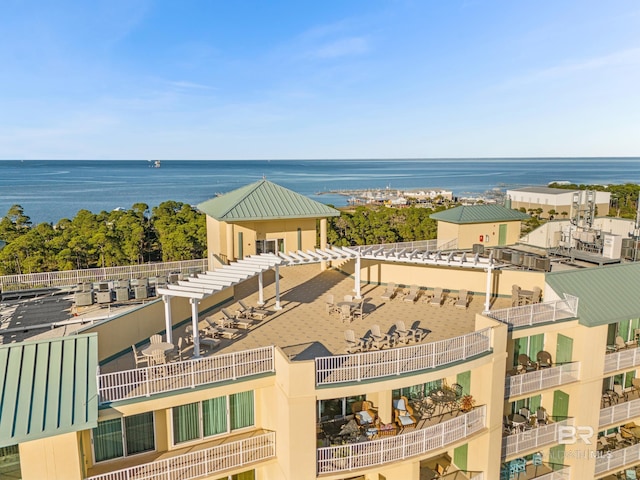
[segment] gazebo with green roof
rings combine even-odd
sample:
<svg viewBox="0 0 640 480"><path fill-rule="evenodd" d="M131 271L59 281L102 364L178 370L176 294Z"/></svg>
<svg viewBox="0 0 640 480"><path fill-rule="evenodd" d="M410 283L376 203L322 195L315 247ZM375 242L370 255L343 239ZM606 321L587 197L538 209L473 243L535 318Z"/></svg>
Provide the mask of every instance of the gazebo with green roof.
<svg viewBox="0 0 640 480"><path fill-rule="evenodd" d="M288 189L263 179L197 205L199 209L207 215L207 237L210 267L216 267L248 255L312 249L319 245L321 249L326 247L327 217L339 216L339 211Z"/></svg>
<svg viewBox="0 0 640 480"><path fill-rule="evenodd" d="M430 218L438 220L438 247L447 247L463 249L470 248L475 244L481 244L488 247L513 244L517 242L520 237L521 222L530 217L524 213L499 205L480 204L482 205L460 206L432 214Z"/></svg>

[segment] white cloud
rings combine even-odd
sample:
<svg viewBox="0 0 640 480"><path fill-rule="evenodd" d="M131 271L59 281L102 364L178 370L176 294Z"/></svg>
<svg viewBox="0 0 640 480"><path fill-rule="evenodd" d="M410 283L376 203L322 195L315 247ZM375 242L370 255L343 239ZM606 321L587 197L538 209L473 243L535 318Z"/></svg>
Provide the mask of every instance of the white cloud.
<svg viewBox="0 0 640 480"><path fill-rule="evenodd" d="M368 40L362 37L353 37L349 38L343 38L321 46L310 52L310 55L320 58L334 58L364 54L369 51L369 44Z"/></svg>

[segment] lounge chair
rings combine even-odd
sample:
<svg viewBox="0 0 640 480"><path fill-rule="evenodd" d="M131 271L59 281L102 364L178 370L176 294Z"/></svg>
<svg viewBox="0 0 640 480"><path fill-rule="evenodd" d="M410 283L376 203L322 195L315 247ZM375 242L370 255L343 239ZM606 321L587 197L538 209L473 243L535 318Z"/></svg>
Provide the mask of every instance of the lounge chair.
<svg viewBox="0 0 640 480"><path fill-rule="evenodd" d="M239 300L239 305L244 309L243 316L250 318L254 320L264 320L265 316L271 313L269 310L248 306L243 300Z"/></svg>
<svg viewBox="0 0 640 480"><path fill-rule="evenodd" d="M377 325L372 325L370 330L371 334L370 339L371 337L371 344L372 348L378 349L382 349L384 346L391 347L391 338L389 334L383 334L381 333L379 325L375 324Z"/></svg>
<svg viewBox="0 0 640 480"><path fill-rule="evenodd" d="M458 298L456 302L455 301L455 306L458 308L466 309L468 306L468 294L467 290L463 289L458 291Z"/></svg>
<svg viewBox="0 0 640 480"><path fill-rule="evenodd" d="M403 297L403 301L412 303L416 301L419 293L419 289L417 285L411 285L408 293Z"/></svg>
<svg viewBox="0 0 640 480"><path fill-rule="evenodd" d="M213 338L217 336L221 336L228 339L232 339L239 334L239 330L234 328L230 328L222 327L216 324L210 317L204 319L208 325L207 330L208 336Z"/></svg>
<svg viewBox="0 0 640 480"><path fill-rule="evenodd" d="M439 307L442 305L443 301L443 289L439 287L435 288L432 296L429 302L430 305Z"/></svg>
<svg viewBox="0 0 640 480"><path fill-rule="evenodd" d="M537 357L538 368L550 368L552 365L552 359L551 354L545 351L542 351L538 352Z"/></svg>
<svg viewBox="0 0 640 480"><path fill-rule="evenodd" d="M401 428L409 426L415 426L417 422L413 412L413 408L410 406L406 397L404 395L398 399L393 399L394 415L394 422Z"/></svg>
<svg viewBox="0 0 640 480"><path fill-rule="evenodd" d="M391 300L395 295L396 291L396 287L395 283L391 282L387 285L387 286L384 292L382 293L381 298L383 300Z"/></svg>
<svg viewBox="0 0 640 480"><path fill-rule="evenodd" d="M221 309L221 311L223 315L223 319L222 320L223 326L234 325L236 321L236 317L229 311L225 308Z"/></svg>
<svg viewBox="0 0 640 480"><path fill-rule="evenodd" d="M352 403L352 413L354 414L356 423L361 426L374 425L376 421L377 417L377 413L371 402L365 400Z"/></svg>

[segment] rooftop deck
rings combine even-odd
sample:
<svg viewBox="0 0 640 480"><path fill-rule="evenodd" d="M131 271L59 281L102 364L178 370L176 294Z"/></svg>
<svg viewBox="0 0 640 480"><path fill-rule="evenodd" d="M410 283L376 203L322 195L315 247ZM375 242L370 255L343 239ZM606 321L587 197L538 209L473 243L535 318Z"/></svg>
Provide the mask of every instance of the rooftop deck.
<svg viewBox="0 0 640 480"><path fill-rule="evenodd" d="M264 307L273 312L264 319L247 330L241 330L235 339L222 339L219 347L211 350L205 345L200 345L203 356L224 354L273 345L280 347L292 361L310 360L319 357L345 354L344 330L351 329L360 337L367 335L372 325L378 324L383 333L392 330L397 320L403 320L408 328L422 328L430 332L421 343L430 343L471 333L475 330L475 315L483 311L484 295L478 294L473 296L467 309L461 309L447 303L446 299L442 307L435 307L423 302L423 295L419 296L416 302L403 302L401 291L391 300L383 301L380 297L386 287L374 285L362 285L362 296L365 301L363 318L359 318L348 324L341 321L339 315L326 313L325 302L327 294L333 294L336 302L340 302L345 295L354 295L354 280L335 270L321 272L318 263L280 268L280 286L282 310L275 311L275 283L265 279L264 298L266 303ZM241 299L250 305L256 305L258 300L258 281L254 278L235 286L235 302L224 306L234 313L238 305L237 301ZM134 369L133 355L127 354L101 367L101 373ZM222 318L222 313L215 311L200 315L200 328L204 329L207 325L205 317ZM495 299L493 308L505 308L511 303L508 298ZM175 344L178 337L185 336L185 325L175 329L173 336Z"/></svg>

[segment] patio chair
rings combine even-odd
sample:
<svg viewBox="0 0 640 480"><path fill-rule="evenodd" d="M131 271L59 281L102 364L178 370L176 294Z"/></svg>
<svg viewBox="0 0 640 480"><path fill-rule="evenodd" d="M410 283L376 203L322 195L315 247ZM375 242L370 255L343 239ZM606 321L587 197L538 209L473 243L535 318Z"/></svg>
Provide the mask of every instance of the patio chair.
<svg viewBox="0 0 640 480"><path fill-rule="evenodd" d="M511 475L516 476L520 473L522 473L526 472L526 459L522 458L516 458L509 463L509 471Z"/></svg>
<svg viewBox="0 0 640 480"><path fill-rule="evenodd" d="M370 330L371 334L370 339L371 337L371 347L378 349L382 349L384 346L391 347L391 338L389 334L383 334L381 333L379 325L375 324L377 325L372 325Z"/></svg>
<svg viewBox="0 0 640 480"><path fill-rule="evenodd" d="M346 344L345 349L346 353L351 354L357 353L363 350L364 346L362 340L358 341L355 336L355 332L352 330L345 330L344 335Z"/></svg>
<svg viewBox="0 0 640 480"><path fill-rule="evenodd" d="M522 368L523 366L524 371L527 372L533 371L538 369L538 364L532 361L528 355L523 353L518 355L518 363Z"/></svg>
<svg viewBox="0 0 640 480"><path fill-rule="evenodd" d="M396 342L400 343L407 344L412 340L416 341L415 340L415 331L406 329L404 322L405 321L399 320L395 323L396 328L394 333L396 336Z"/></svg>
<svg viewBox="0 0 640 480"><path fill-rule="evenodd" d="M440 478L447 474L448 469L450 465L444 466L439 463L436 463L434 468L435 468L434 474L435 472L436 476L433 478Z"/></svg>
<svg viewBox="0 0 640 480"><path fill-rule="evenodd" d="M431 331L427 329L420 328L418 325L419 325L419 321L416 321L409 330L409 332L413 332L413 336L414 340L418 343L425 339Z"/></svg>
<svg viewBox="0 0 640 480"><path fill-rule="evenodd" d="M455 302L455 307L465 309L468 307L468 293L466 289L459 290L457 302Z"/></svg>
<svg viewBox="0 0 640 480"><path fill-rule="evenodd" d="M387 286L384 292L382 293L381 298L383 300L390 300L395 296L396 290L396 284L392 282L390 282Z"/></svg>
<svg viewBox="0 0 640 480"><path fill-rule="evenodd" d="M414 415L413 409L405 396L402 396L398 399L393 399L394 415L394 421L400 428L404 428L410 426L415 426L417 423L416 419Z"/></svg>
<svg viewBox="0 0 640 480"><path fill-rule="evenodd" d="M363 318L364 314L364 302L365 304L364 298L360 303L358 307L355 308L352 312L353 318L354 320L358 318Z"/></svg>
<svg viewBox="0 0 640 480"><path fill-rule="evenodd" d="M327 313L331 314L333 313L337 313L340 311L339 310L335 303L333 294L327 294L325 302L326 300L325 306Z"/></svg>
<svg viewBox="0 0 640 480"><path fill-rule="evenodd" d="M183 348L183 342L184 342L182 337L178 337L177 344L173 351L172 352L172 357L169 361L180 361L182 360Z"/></svg>
<svg viewBox="0 0 640 480"><path fill-rule="evenodd" d="M149 357L146 356L138 353L136 348L135 345L132 345L132 349L136 368L140 367L141 366L148 366L149 364Z"/></svg>
<svg viewBox="0 0 640 480"><path fill-rule="evenodd" d="M640 394L640 378L634 378L636 377L632 378L631 393L636 392L639 394Z"/></svg>
<svg viewBox="0 0 640 480"><path fill-rule="evenodd" d="M443 301L443 289L439 287L438 287L434 289L433 295L430 300L429 303L431 306L435 306L439 307L442 305Z"/></svg>
<svg viewBox="0 0 640 480"><path fill-rule="evenodd" d="M512 294L511 301L512 307L519 306L520 302L520 295L521 287L518 287L520 286L514 284L513 286L512 284Z"/></svg>
<svg viewBox="0 0 640 480"><path fill-rule="evenodd" d="M542 294L542 291L540 287L536 286L532 288L533 295L532 293L532 303L540 303Z"/></svg>
<svg viewBox="0 0 640 480"><path fill-rule="evenodd" d="M344 322L349 323L353 320L353 315L351 311L351 307L348 305L342 305L340 311L341 320Z"/></svg>
<svg viewBox="0 0 640 480"><path fill-rule="evenodd" d="M528 421L526 422L529 422L531 417L531 413L529 409L525 407L523 407L519 409L518 413Z"/></svg>
<svg viewBox="0 0 640 480"><path fill-rule="evenodd" d="M627 480L637 480L637 473L635 469L626 469L625 472L625 476Z"/></svg>
<svg viewBox="0 0 640 480"><path fill-rule="evenodd" d="M629 429L624 426L623 426L619 429L621 437L626 441L632 444L636 444L637 443L637 439L635 435Z"/></svg>
<svg viewBox="0 0 640 480"><path fill-rule="evenodd" d="M538 364L538 368L542 369L543 368L548 368L552 367L552 359L551 354L543 350L543 351L538 352L536 359Z"/></svg>
<svg viewBox="0 0 640 480"><path fill-rule="evenodd" d="M451 390L455 392L456 397L456 401L460 400L462 398L463 394L463 389L462 385L458 384L459 383L455 383L451 385Z"/></svg>
<svg viewBox="0 0 640 480"><path fill-rule="evenodd" d="M162 342L162 336L159 334L155 334L150 336L150 343L153 344L157 344Z"/></svg>
<svg viewBox="0 0 640 480"><path fill-rule="evenodd" d="M225 323L229 323L234 324L236 320L236 316L234 315L228 310L225 308L221 308L221 312L223 315L223 320Z"/></svg>
<svg viewBox="0 0 640 480"><path fill-rule="evenodd" d="M415 284L410 286L409 292L403 297L403 301L412 303L416 301L417 298L419 293L419 289L417 285L416 286Z"/></svg>
<svg viewBox="0 0 640 480"><path fill-rule="evenodd" d="M615 384L614 383L613 390L614 393L617 398L616 403L620 402L621 401L627 401L628 399L627 394L622 386L623 385Z"/></svg>
<svg viewBox="0 0 640 480"><path fill-rule="evenodd" d="M161 350L154 350L150 358L150 364L155 366L156 365L162 365L166 364L166 358L165 353Z"/></svg>
<svg viewBox="0 0 640 480"><path fill-rule="evenodd" d="M365 400L363 401L354 402L351 407L356 423L361 426L374 425L377 418L377 412L372 403Z"/></svg>
<svg viewBox="0 0 640 480"><path fill-rule="evenodd" d="M542 407L538 407L536 411L536 421L538 425L546 425L548 422L548 418L546 410Z"/></svg>

